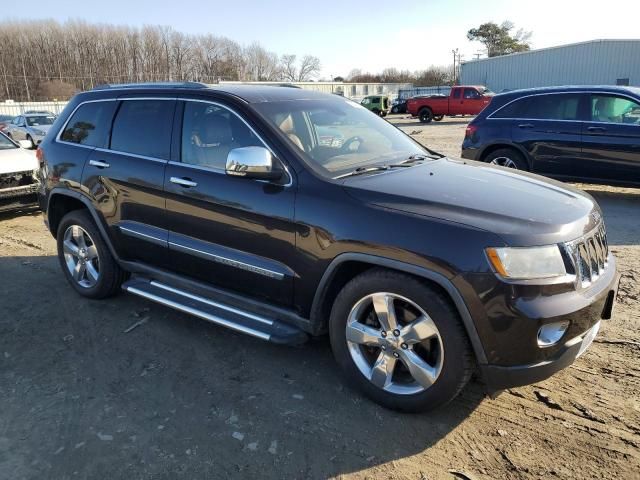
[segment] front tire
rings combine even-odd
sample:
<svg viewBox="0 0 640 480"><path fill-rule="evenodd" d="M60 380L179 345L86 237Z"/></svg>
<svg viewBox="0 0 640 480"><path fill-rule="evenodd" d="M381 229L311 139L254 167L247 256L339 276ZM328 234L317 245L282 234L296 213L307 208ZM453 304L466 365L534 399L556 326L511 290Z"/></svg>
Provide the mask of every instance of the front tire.
<svg viewBox="0 0 640 480"><path fill-rule="evenodd" d="M433 119L433 113L431 109L427 108L423 108L419 113L419 121L422 123L430 123Z"/></svg>
<svg viewBox="0 0 640 480"><path fill-rule="evenodd" d="M332 350L336 359L348 381L374 401L390 409L413 412L430 410L441 406L454 399L468 381L473 371L474 363L467 336L456 311L444 294L415 278L404 274L387 270L375 269L364 273L351 280L338 295L332 309L329 326Z"/></svg>
<svg viewBox="0 0 640 480"><path fill-rule="evenodd" d="M75 210L64 216L59 225L57 232L57 242L58 258L63 271L68 281L77 293L87 298L98 299L109 297L118 292L126 274L115 261L89 213L85 210Z"/></svg>

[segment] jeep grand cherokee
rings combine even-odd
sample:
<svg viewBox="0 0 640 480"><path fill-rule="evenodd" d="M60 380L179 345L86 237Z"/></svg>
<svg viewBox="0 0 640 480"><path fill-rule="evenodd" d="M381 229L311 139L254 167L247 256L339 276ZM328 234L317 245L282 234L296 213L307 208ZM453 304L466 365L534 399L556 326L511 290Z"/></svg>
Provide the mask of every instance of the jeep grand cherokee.
<svg viewBox="0 0 640 480"><path fill-rule="evenodd" d="M337 361L349 382L380 404L405 411L425 410L444 404L457 395L477 369L489 392L542 380L575 360L590 344L604 319L610 318L617 286L615 259L609 252L600 208L587 193L541 177L483 163L448 158L418 144L400 130L355 103L338 96L284 87L244 86L210 86L190 83L106 86L75 96L39 148L43 181L41 201L48 227L57 241L59 262L70 285L83 297L98 299L125 291L240 332L277 343L294 344L327 332Z"/></svg>

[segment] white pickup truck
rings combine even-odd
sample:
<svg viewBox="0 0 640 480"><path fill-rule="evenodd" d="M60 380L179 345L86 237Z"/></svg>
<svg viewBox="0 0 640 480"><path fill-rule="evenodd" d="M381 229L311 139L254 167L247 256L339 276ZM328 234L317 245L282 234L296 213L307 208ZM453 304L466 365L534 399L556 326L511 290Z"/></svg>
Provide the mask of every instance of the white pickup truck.
<svg viewBox="0 0 640 480"><path fill-rule="evenodd" d="M0 132L0 212L30 207L37 205L37 194L39 186L38 173L38 162L34 150L28 150L31 146L30 142L26 141L15 142Z"/></svg>

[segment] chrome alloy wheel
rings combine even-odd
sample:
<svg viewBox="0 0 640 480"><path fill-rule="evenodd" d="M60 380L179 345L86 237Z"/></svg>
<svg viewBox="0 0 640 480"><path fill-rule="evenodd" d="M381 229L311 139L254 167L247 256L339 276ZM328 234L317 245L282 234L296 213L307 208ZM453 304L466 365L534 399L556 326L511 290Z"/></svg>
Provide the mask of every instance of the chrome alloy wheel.
<svg viewBox="0 0 640 480"><path fill-rule="evenodd" d="M378 292L366 296L357 302L350 311L346 326L346 338L350 354L359 371L376 386L390 393L407 395L423 392L436 382L441 372L444 358L444 350L441 336L434 322L425 311L409 299L392 293Z"/></svg>
<svg viewBox="0 0 640 480"><path fill-rule="evenodd" d="M517 166L515 162L511 159L507 157L501 156L502 157L497 157L490 162L491 164L509 168L517 169Z"/></svg>
<svg viewBox="0 0 640 480"><path fill-rule="evenodd" d="M63 239L63 251L65 262L69 272L74 280L83 288L90 288L96 285L100 276L100 270L98 254L95 244L87 232L81 227L77 225L71 225L66 229Z"/></svg>

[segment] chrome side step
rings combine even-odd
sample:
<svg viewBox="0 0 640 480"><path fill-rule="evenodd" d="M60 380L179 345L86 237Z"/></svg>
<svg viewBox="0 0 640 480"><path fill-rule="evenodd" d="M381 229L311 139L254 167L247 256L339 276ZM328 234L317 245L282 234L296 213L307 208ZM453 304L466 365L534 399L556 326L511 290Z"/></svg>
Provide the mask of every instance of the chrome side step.
<svg viewBox="0 0 640 480"><path fill-rule="evenodd" d="M155 302L245 334L268 341L281 344L300 344L305 342L308 338L306 333L299 329L274 319L261 316L215 300L198 295L146 278L134 277L123 284L122 288L126 291Z"/></svg>

